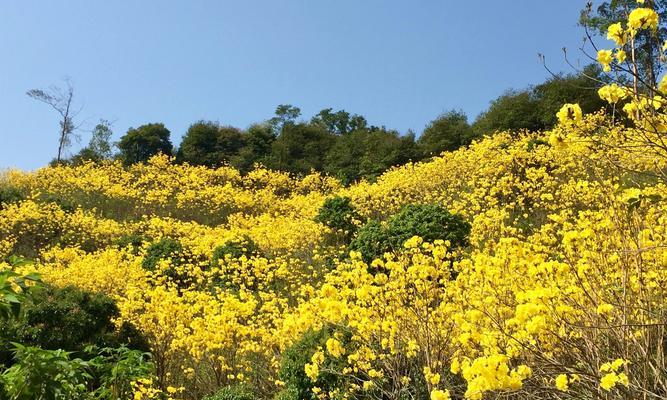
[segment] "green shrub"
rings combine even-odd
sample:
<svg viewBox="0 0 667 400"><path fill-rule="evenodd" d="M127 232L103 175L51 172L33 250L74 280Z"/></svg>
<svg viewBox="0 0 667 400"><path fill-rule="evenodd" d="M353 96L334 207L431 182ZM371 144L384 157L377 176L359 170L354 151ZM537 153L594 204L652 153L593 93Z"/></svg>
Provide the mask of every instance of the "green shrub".
<svg viewBox="0 0 667 400"><path fill-rule="evenodd" d="M150 360L150 354L124 347L99 349L92 346L85 350L90 359L86 361L79 358L72 358L72 353L61 350L49 350L14 343L12 351L15 359L15 363L0 376L0 398L16 400L49 399L58 400L63 399L87 399L112 400L132 398L133 389L131 384L138 379L150 377L154 374L154 367Z"/></svg>
<svg viewBox="0 0 667 400"><path fill-rule="evenodd" d="M148 248L142 262L142 267L149 271L154 271L159 261L165 259L171 259L173 263L178 264L180 263L180 255L183 251L183 248L180 242L174 239L165 237L159 241L151 244Z"/></svg>
<svg viewBox="0 0 667 400"><path fill-rule="evenodd" d="M35 347L25 346L16 343L13 350L16 363L2 374L0 378L6 397L13 400L55 399L77 399L86 398L87 383L91 377L87 370L87 363L79 359L70 359L70 353L63 350L46 350Z"/></svg>
<svg viewBox="0 0 667 400"><path fill-rule="evenodd" d="M219 266L220 260L224 260L225 256L229 255L232 258L238 258L244 255L248 257L258 252L259 248L252 239L246 236L242 240L236 241L229 241L222 245L215 248L211 258L211 265L215 267Z"/></svg>
<svg viewBox="0 0 667 400"><path fill-rule="evenodd" d="M52 286L45 285L31 289L30 299L24 302L22 319L0 322L0 362L7 364L11 362L10 343L17 342L50 350L61 349L67 351L81 353L88 345L97 345L102 347L115 346L123 343L135 348L146 348L145 341L136 329L127 324L118 333L112 320L120 314L113 299L105 295L86 292L74 287L57 288Z"/></svg>
<svg viewBox="0 0 667 400"><path fill-rule="evenodd" d="M25 197L21 191L17 188L13 186L7 185L2 185L0 188L0 209L4 208L5 205L17 202L24 200Z"/></svg>
<svg viewBox="0 0 667 400"><path fill-rule="evenodd" d="M388 232L391 239L391 244L394 249L400 249L404 242L414 236L420 236L424 241L431 242L438 240L450 241L452 248L464 247L468 245L468 237L470 233L471 226L461 216L452 214L447 210L441 206L428 204L422 205L415 205L411 204L403 207L397 214L390 218L388 225Z"/></svg>
<svg viewBox="0 0 667 400"><path fill-rule="evenodd" d="M380 221L374 220L370 220L358 230L356 237L350 243L350 250L357 251L361 253L364 260L369 264L373 259L382 257L383 254L392 250L390 237L386 228Z"/></svg>
<svg viewBox="0 0 667 400"><path fill-rule="evenodd" d="M312 391L313 387L319 387L325 392L338 388L342 389L347 385L342 376L323 370L341 370L343 366L343 361L330 357L327 353L317 380L313 382L305 373L305 365L311 362L312 355L320 348L325 348L327 339L332 336L332 329L326 327L317 331L309 330L302 337L283 352L279 376L285 384L285 389L276 397L286 400L298 399L302 400L319 399ZM349 334L342 341L349 341Z"/></svg>
<svg viewBox="0 0 667 400"><path fill-rule="evenodd" d="M326 199L318 214L314 220L325 225L341 234L344 238L349 239L356 232L357 228L355 221L359 221L363 219L353 208L350 197L335 197Z"/></svg>
<svg viewBox="0 0 667 400"><path fill-rule="evenodd" d="M152 376L155 371L154 365L151 361L151 357L150 353L131 349L124 346L116 348L103 348L101 349L94 347L87 348L87 352L93 356L88 363L89 369L94 381L95 391L95 399L105 400L128 399L132 398L134 390L132 383L138 379Z"/></svg>
<svg viewBox="0 0 667 400"><path fill-rule="evenodd" d="M147 239L143 235L135 233L131 233L122 236L119 238L113 241L113 245L115 245L121 248L129 248L133 254L137 255L142 245Z"/></svg>
<svg viewBox="0 0 667 400"><path fill-rule="evenodd" d="M223 388L213 395L205 397L203 400L254 400L258 397L254 393L248 386L244 385L235 385L233 386L228 386Z"/></svg>
<svg viewBox="0 0 667 400"><path fill-rule="evenodd" d="M381 257L385 252L400 251L404 242L414 236L420 236L424 241L431 242L438 240L444 240L449 241L452 248L458 248L467 246L471 227L462 217L452 214L442 206L427 204L423 205L406 205L396 214L389 218L386 227L378 221L370 221L361 228L350 244L350 249L361 252L363 259L368 262Z"/></svg>

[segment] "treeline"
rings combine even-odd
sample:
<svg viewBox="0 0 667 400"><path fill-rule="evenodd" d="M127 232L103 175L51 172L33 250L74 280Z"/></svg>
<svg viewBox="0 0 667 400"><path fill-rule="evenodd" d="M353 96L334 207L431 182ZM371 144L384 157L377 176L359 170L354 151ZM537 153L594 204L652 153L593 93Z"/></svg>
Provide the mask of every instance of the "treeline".
<svg viewBox="0 0 667 400"><path fill-rule="evenodd" d="M142 162L159 153L174 156L178 162L215 167L228 164L246 172L258 164L273 169L304 175L312 170L323 172L339 178L346 183L362 179L372 179L391 167L437 155L444 151L452 151L469 144L476 138L498 131L510 130L516 132L548 129L555 125L557 111L563 103L579 103L584 112L594 112L605 106L596 92L602 81L600 68L591 65L578 74L555 76L542 83L523 90L510 90L491 102L489 108L470 123L465 112L453 110L443 113L428 124L418 137L412 132L401 134L395 130L369 124L365 117L342 110L324 109L309 120L302 119L300 108L290 105L279 105L273 117L263 122L254 124L245 130L211 121L199 121L192 124L183 136L179 147L175 147L171 140L171 132L161 123L152 123L129 129L116 145L118 152L114 154L110 141L111 131L108 123L102 122L94 130L90 144L66 162L78 163L88 160L98 161L117 157L127 164Z"/></svg>

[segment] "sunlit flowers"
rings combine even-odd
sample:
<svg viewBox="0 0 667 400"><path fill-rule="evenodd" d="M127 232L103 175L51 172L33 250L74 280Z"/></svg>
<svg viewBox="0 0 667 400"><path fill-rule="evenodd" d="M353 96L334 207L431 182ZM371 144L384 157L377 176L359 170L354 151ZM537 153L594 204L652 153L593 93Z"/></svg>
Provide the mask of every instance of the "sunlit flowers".
<svg viewBox="0 0 667 400"><path fill-rule="evenodd" d="M572 104L568 103L568 104L563 105L557 114L558 121L562 124L570 123L576 121L581 121L583 114L581 108L578 104Z"/></svg>
<svg viewBox="0 0 667 400"><path fill-rule="evenodd" d="M628 27L635 30L642 29L657 29L659 18L657 13L653 9L647 8L636 8L629 13L628 20Z"/></svg>
<svg viewBox="0 0 667 400"><path fill-rule="evenodd" d="M597 52L597 61L602 65L603 69L603 71L608 72L612 71L611 70L611 65L613 61L613 52L610 50L604 49L602 49Z"/></svg>

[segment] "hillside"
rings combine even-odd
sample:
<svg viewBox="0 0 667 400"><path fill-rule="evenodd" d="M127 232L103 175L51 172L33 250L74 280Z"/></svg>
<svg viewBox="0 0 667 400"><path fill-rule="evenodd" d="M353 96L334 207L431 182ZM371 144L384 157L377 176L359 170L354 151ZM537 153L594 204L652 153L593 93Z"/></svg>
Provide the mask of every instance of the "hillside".
<svg viewBox="0 0 667 400"><path fill-rule="evenodd" d="M245 383L257 398L428 398L529 398L559 398L567 392L572 398L665 396L665 320L667 316L667 189L664 178L667 158L633 134L633 129L610 123L603 113L564 122L547 133L500 133L478 140L465 149L387 171L373 183L364 181L345 187L334 179L316 173L300 178L259 168L243 175L229 166L215 169L176 164L163 155L125 169L119 162L43 168L32 173L9 171L2 176L3 201L0 213L0 257L19 256L32 261L17 268L24 273L37 271L44 282L59 287L73 286L112 297L118 308L115 327L133 325L148 344L155 368L151 379L137 382L135 398L158 398L162 392L174 398L199 399L224 387ZM417 231L422 221L406 205L431 205L470 225L464 239L423 241L419 236L397 242L375 260L369 249L381 249L398 217L415 224Z"/></svg>

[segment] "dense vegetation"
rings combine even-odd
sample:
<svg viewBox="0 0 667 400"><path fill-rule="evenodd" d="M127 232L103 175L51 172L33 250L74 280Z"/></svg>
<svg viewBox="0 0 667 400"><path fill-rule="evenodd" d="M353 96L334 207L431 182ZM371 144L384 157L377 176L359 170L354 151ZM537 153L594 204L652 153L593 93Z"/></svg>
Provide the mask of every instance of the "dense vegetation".
<svg viewBox="0 0 667 400"><path fill-rule="evenodd" d="M597 91L600 100L559 105L551 117L547 111L562 99L542 86L505 95L470 127L462 113L451 112L429 125L419 141L369 126L361 116L326 109L309 122L298 122L299 109L281 105L273 119L244 131L204 121L193 124L178 150L172 149L167 128L157 123L133 129L121 140L119 158L111 160L107 129L100 125L86 156L31 172L6 171L0 185L0 399L181 399L185 400L308 399L662 399L667 397L667 132L667 78L652 81L643 74L658 69L631 55L649 40L640 33L660 34L658 13L641 5L627 14L627 19L606 26L616 48L597 52L602 70L624 74L619 80L597 71L608 82ZM390 135L399 155L408 148L428 158L382 171L372 151ZM475 135L480 120L505 131ZM611 2L595 20L612 15L619 2Z"/></svg>
<svg viewBox="0 0 667 400"><path fill-rule="evenodd" d="M601 84L600 68L593 65L576 74L555 76L543 83L524 90L507 92L492 102L489 108L471 124L464 112L454 110L443 113L427 124L418 138L411 132L403 134L389 128L369 125L365 117L342 110L324 109L307 121L301 120L301 110L291 105L278 105L274 116L263 122L254 124L245 130L211 121L197 121L184 133L179 146L174 148L169 130L162 123L151 123L129 129L116 145L118 152L113 154L110 125L104 120L93 131L90 143L69 159L58 162L76 165L86 162L119 159L126 165L147 161L156 154L174 155L176 162L211 167L229 165L246 174L258 164L271 169L304 176L311 172L323 172L348 184L362 179L373 180L389 168L437 156L444 151L453 151L469 145L474 139L499 131L519 132L523 130L537 131L552 128L556 122L555 114L564 103L579 103L585 113L596 111L605 106L595 91Z"/></svg>

